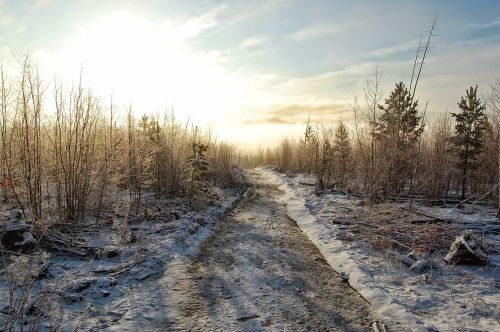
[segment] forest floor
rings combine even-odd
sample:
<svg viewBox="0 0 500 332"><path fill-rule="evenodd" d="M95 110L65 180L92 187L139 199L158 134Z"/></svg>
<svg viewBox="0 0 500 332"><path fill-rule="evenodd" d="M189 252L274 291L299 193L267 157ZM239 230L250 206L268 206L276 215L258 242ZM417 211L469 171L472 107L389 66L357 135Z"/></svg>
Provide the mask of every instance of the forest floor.
<svg viewBox="0 0 500 332"><path fill-rule="evenodd" d="M212 331L368 331L371 320L371 309L368 303L334 272L317 249L286 214L285 205L280 199L283 194L276 185L263 182L259 173L251 173L254 183L247 196L225 220L217 225L213 234L202 243L198 254L188 257L178 257L161 277L149 280L137 285L127 297L126 304L119 306L126 312L121 320L114 325L113 329L135 331L139 330Z"/></svg>
<svg viewBox="0 0 500 332"><path fill-rule="evenodd" d="M182 199L156 201L149 195L144 201L147 211L127 223L123 223L123 208L118 201L111 216L112 223L89 226L85 234L99 250L91 260L43 250L27 255L10 257L0 263L0 330L72 331L76 328L88 331L366 331L374 321L381 322L391 331L496 331L500 325L500 286L498 225L492 209L480 207L461 209L418 206L413 208L443 218L453 218L452 224L438 225L420 224L421 216L406 213L401 204L384 204L368 207L358 200L338 192L315 193L314 179L304 175L285 175L266 167L247 171L250 186L221 190L205 209L190 213ZM453 238L465 229L475 229L492 245L491 263L486 266L447 265L442 260ZM436 247L429 268L421 272L414 272L386 254L387 249L395 249L387 239L409 247L431 242ZM18 321L12 326L7 325L14 317ZM4 220L8 219L8 210L4 210Z"/></svg>
<svg viewBox="0 0 500 332"><path fill-rule="evenodd" d="M314 178L306 175L289 175L277 172L269 168L258 168L265 183L276 184L283 193L282 198L286 203L287 213L316 246L333 269L349 277L349 284L373 306L373 317L380 319L394 331L500 331L500 248L499 223L495 216L496 208L467 204L460 209L453 206L434 207L415 202L410 212L407 203L382 203L369 207L361 200L337 191L316 192ZM469 230L488 248L490 262L486 265L470 265L446 264L443 260L456 236ZM428 268L416 273L389 254L396 251L403 255L413 251L420 257L429 248L433 248ZM424 215L440 218L429 218Z"/></svg>
<svg viewBox="0 0 500 332"><path fill-rule="evenodd" d="M326 262L323 256L287 214L282 190L278 189L279 184L266 182L259 169L248 172L251 184L248 190L237 188L218 192L219 199L203 210L189 213L181 199L154 202L151 196L145 200L149 216L156 210L161 211L156 219L142 215L125 224L120 213L114 212L112 225L102 225L86 234L100 250L97 256L89 260L72 257L65 254L40 252L18 257L27 259L13 261L0 271L0 329L50 331L54 330L167 331L367 331L373 319L370 305L344 281ZM23 283L20 274L28 273L22 269L34 271L32 282ZM9 278L20 279L11 293L8 287L14 284ZM12 326L7 325L14 316L19 321ZM124 207L117 206L115 210L120 211Z"/></svg>

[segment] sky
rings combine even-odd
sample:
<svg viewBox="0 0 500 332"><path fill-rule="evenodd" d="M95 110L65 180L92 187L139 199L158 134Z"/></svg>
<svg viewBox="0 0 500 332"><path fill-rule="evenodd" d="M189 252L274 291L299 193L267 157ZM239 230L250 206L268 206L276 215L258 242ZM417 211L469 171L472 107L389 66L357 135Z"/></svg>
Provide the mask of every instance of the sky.
<svg viewBox="0 0 500 332"><path fill-rule="evenodd" d="M428 101L427 115L431 119L441 113L455 111L458 100L469 86L478 84L482 92L500 76L500 1L492 0L462 1L399 0L371 1L240 0L226 1L204 0L195 1L153 0L136 1L76 0L0 0L0 60L9 72L15 72L17 60L29 52L34 58L47 85L56 77L67 85L75 84L82 72L83 82L105 101L111 99L123 111L131 104L136 114L158 114L173 110L178 119L214 130L219 138L238 143L241 148L275 145L281 137L300 135L309 116L315 122L352 121L353 115L350 106L356 96L363 98L363 88L367 79L372 78L377 67L381 73L384 96L388 96L395 83L401 81L409 85L415 54L421 33L430 27L434 17L438 15L435 31L416 93L421 105Z"/></svg>

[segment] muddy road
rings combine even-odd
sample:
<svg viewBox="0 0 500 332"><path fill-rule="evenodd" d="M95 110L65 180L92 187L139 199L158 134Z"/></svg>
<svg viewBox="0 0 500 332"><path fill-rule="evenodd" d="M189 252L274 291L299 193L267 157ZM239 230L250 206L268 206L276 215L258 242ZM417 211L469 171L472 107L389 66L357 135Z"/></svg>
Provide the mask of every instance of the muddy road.
<svg viewBox="0 0 500 332"><path fill-rule="evenodd" d="M368 331L371 320L370 306L333 271L316 248L286 214L281 192L276 186L265 183L257 170L250 173L255 182L246 197L224 221L219 223L212 236L205 241L199 253L191 258L184 258L172 263L162 277L144 282L127 301L129 309L122 324L115 325L110 329L129 329L187 331Z"/></svg>

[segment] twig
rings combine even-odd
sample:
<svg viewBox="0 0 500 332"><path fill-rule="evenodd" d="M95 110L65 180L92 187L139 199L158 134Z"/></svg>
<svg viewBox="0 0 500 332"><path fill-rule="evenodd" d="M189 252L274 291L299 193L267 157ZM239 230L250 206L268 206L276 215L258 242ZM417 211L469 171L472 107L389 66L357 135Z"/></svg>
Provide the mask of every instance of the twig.
<svg viewBox="0 0 500 332"><path fill-rule="evenodd" d="M401 246L410 250L412 249L408 246L403 244L396 240L389 238L376 234L374 235L377 237L378 237L388 240L397 244L400 246Z"/></svg>
<svg viewBox="0 0 500 332"><path fill-rule="evenodd" d="M472 195L470 196L464 200L463 200L456 205L455 208L459 208L465 203L475 197L475 195Z"/></svg>
<svg viewBox="0 0 500 332"><path fill-rule="evenodd" d="M408 208L402 207L399 208L410 212L411 212L418 215L425 216L425 217L433 219L439 222L447 223L451 223L451 221L449 220L443 219L433 216L417 211Z"/></svg>

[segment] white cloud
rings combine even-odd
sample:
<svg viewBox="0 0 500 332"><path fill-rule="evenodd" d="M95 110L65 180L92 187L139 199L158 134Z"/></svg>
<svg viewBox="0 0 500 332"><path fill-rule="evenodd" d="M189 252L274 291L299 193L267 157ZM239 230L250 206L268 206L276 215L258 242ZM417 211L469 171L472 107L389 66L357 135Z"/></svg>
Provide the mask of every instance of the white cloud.
<svg viewBox="0 0 500 332"><path fill-rule="evenodd" d="M230 2L230 6L228 6L226 11L223 16L224 23L234 23L263 15L268 15L278 10L291 4L292 2L288 0L243 0L239 1L235 0Z"/></svg>
<svg viewBox="0 0 500 332"><path fill-rule="evenodd" d="M419 42L418 38L414 40L395 45L374 50L368 53L369 56L378 57L384 57L403 52L410 50L415 50L415 52L418 46Z"/></svg>
<svg viewBox="0 0 500 332"><path fill-rule="evenodd" d="M207 30L217 27L219 24L218 16L222 13L227 9L226 5L222 4L222 5L217 6L198 16L196 16L186 21L181 23L176 26L176 33L182 38L190 38L195 37L201 33Z"/></svg>
<svg viewBox="0 0 500 332"><path fill-rule="evenodd" d="M26 27L23 19L16 16L12 10L8 7L5 1L0 0L0 40L4 47L8 44L7 40L11 39L15 39L18 35L24 31Z"/></svg>
<svg viewBox="0 0 500 332"><path fill-rule="evenodd" d="M334 34L344 31L350 28L350 25L331 24L319 24L317 25L310 26L294 32L288 35L289 38L294 41L302 41L306 40Z"/></svg>
<svg viewBox="0 0 500 332"><path fill-rule="evenodd" d="M206 51L194 51L191 46L191 38L195 33L199 33L211 25L188 23L189 29L185 30L183 24L174 24L170 22L156 22L134 13L116 13L101 18L81 28L76 35L69 35L67 40L58 50L38 50L35 54L41 65L42 74L50 81L54 73L69 84L77 80L82 65L84 84L92 87L96 94L105 98L112 94L117 105L126 105L130 102L139 113L159 112L173 104L177 114L182 122L189 117L196 123L205 126L212 122L214 129L239 121L249 108L259 108L279 99L268 87L268 82L275 79L273 75L263 75L245 71L245 69L230 70L225 65L227 55L216 50Z"/></svg>
<svg viewBox="0 0 500 332"><path fill-rule="evenodd" d="M53 4L54 0L32 0L32 5L35 10L43 9L44 8L51 6Z"/></svg>
<svg viewBox="0 0 500 332"><path fill-rule="evenodd" d="M500 26L500 20L496 21L486 22L481 23L473 24L468 25L468 27L478 29L488 28Z"/></svg>
<svg viewBox="0 0 500 332"><path fill-rule="evenodd" d="M250 48L258 46L266 43L269 40L265 37L259 36L253 36L255 37L250 37L244 40L240 43L239 48Z"/></svg>

